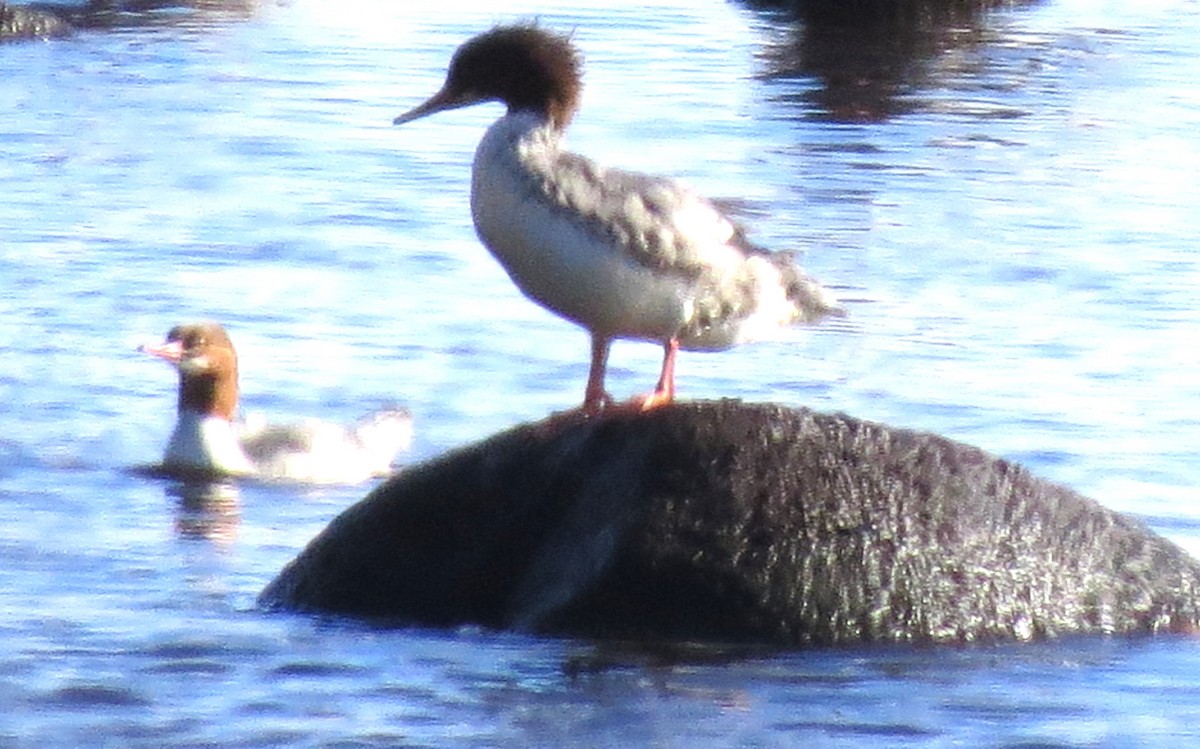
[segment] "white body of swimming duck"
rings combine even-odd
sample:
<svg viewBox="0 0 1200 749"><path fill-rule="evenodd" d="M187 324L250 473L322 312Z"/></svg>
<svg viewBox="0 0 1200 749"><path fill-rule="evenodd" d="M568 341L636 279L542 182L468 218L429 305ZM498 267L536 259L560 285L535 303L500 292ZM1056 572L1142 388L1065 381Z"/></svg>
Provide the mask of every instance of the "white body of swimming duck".
<svg viewBox="0 0 1200 749"><path fill-rule="evenodd" d="M160 466L165 473L187 476L228 475L318 483L356 483L389 473L396 454L411 445L412 419L405 409L385 409L366 415L349 428L312 419L286 425L271 425L262 420L244 423L234 420L238 404L238 369L236 352L226 330L216 322L188 323L172 328L163 343L143 345L141 350L172 363L179 372L177 419Z"/></svg>
<svg viewBox="0 0 1200 749"><path fill-rule="evenodd" d="M658 341L664 346L663 366L655 392L636 401L636 407L651 408L673 400L674 362L677 349L719 350L759 337L768 329L844 314L827 291L798 268L791 253L771 253L748 243L743 230L714 204L673 180L605 167L562 148L563 134L577 108L581 88L580 59L568 39L533 25L502 26L468 40L454 53L443 88L428 100L394 120L398 125L438 112L486 101L504 101L508 112L490 127L477 148L472 173L471 210L478 236L526 296L586 328L592 336L592 360L582 411L596 414L611 403L603 383L611 340L625 338Z"/></svg>

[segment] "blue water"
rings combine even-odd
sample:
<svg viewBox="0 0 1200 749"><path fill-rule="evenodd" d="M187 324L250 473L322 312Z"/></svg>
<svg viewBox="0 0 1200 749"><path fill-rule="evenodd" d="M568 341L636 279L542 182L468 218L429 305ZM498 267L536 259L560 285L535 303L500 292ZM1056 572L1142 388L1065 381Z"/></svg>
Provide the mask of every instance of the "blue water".
<svg viewBox="0 0 1200 749"><path fill-rule="evenodd" d="M281 419L310 416L346 421L389 400L404 403L417 417L412 462L581 401L587 363L587 336L521 297L473 236L466 205L470 155L498 106L462 110L395 129L391 119L438 88L452 49L493 22L533 17L573 33L587 60L587 87L570 145L607 163L682 176L707 194L743 200L761 244L804 251L804 265L847 301L848 321L721 354L683 354L677 380L683 397L737 397L813 407L940 433L1001 453L1147 523L1199 553L1200 269L1195 225L1200 209L1200 11L1194 3L1045 2L945 26L892 72L884 101L859 100L831 115L826 77L788 57L806 38L788 19L716 0L601 5L593 0L409 9L402 3L299 1L238 8L166 11L65 40L0 47L0 603L0 746L738 746L1180 746L1200 743L1200 647L1190 638L1088 640L947 649L872 648L790 653L712 654L682 661L577 642L480 631L376 631L353 623L257 612L256 593L334 516L370 487L223 486L203 496L127 470L158 458L173 422L173 374L134 348L183 320L214 317L228 325L241 353L244 408ZM658 347L624 342L614 348L609 385L618 397L647 391L657 377Z"/></svg>

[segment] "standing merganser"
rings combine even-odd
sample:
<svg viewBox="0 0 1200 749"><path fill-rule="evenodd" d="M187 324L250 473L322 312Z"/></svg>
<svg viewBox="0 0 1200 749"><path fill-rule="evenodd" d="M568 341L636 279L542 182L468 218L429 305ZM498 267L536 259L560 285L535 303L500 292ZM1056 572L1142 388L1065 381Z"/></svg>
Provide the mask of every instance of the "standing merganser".
<svg viewBox="0 0 1200 749"><path fill-rule="evenodd" d="M604 167L562 148L563 134L578 107L582 84L580 57L568 39L534 25L501 26L466 41L453 55L443 87L428 100L393 120L398 125L438 112L488 101L502 101L508 112L490 127L476 150L472 172L471 207L476 233L525 295L589 330L592 339L590 371L582 411L594 415L613 402L604 389L606 361L614 337L662 342L664 353L660 379L654 392L632 402L644 410L670 402L674 394L674 360L678 349L721 350L751 339L772 328L844 314L829 293L797 267L792 253L772 253L748 243L744 230L714 204L670 179Z"/></svg>
<svg viewBox="0 0 1200 749"><path fill-rule="evenodd" d="M238 400L238 371L236 351L225 329L215 321L176 325L161 344L145 344L138 349L174 364L179 374L177 421L163 457L162 471L178 475L235 475L320 483L355 483L389 473L396 453L411 444L412 426L410 414L405 409L389 408L366 415L350 428L309 419L294 425L243 424L234 421Z"/></svg>

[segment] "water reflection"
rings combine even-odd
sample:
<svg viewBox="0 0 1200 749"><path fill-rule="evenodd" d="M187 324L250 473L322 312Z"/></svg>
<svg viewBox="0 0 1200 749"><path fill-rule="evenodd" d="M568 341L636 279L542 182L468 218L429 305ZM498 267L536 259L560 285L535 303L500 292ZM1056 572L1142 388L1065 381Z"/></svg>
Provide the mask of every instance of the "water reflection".
<svg viewBox="0 0 1200 749"><path fill-rule="evenodd" d="M910 93L927 85L937 58L950 51L974 46L990 40L987 23L994 9L1033 5L1038 0L981 0L961 2L954 0L863 0L846 2L747 0L749 6L775 11L781 22L774 39L768 39L762 52L765 79L814 78L820 87L781 97L795 100L811 118L841 122L878 122L915 110L918 101Z"/></svg>
<svg viewBox="0 0 1200 749"><path fill-rule="evenodd" d="M203 539L224 546L230 545L236 538L241 516L240 494L237 486L230 481L178 480L165 484L164 493L176 504L175 529L181 538Z"/></svg>

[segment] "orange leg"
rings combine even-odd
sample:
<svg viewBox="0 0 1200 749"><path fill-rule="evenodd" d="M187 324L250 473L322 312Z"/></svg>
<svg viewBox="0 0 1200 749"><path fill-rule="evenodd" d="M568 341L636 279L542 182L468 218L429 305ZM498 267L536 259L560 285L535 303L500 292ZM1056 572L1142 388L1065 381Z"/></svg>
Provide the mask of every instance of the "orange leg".
<svg viewBox="0 0 1200 749"><path fill-rule="evenodd" d="M585 417L596 416L603 411L617 409L643 412L669 404L674 400L674 364L679 345L678 340L673 338L664 343L664 355L659 381L654 391L649 394L615 406L612 397L605 391L604 384L608 356L612 339L592 333L591 363L584 401L580 410Z"/></svg>
<svg viewBox="0 0 1200 749"><path fill-rule="evenodd" d="M666 405L673 401L675 392L674 383L674 368L675 360L679 347L678 339L671 338L664 345L664 354L660 378L655 390L640 400L640 407L643 412Z"/></svg>
<svg viewBox="0 0 1200 749"><path fill-rule="evenodd" d="M582 411L587 415L595 415L612 404L612 397L604 390L604 382L608 355L612 339L592 333L591 362L589 374Z"/></svg>

